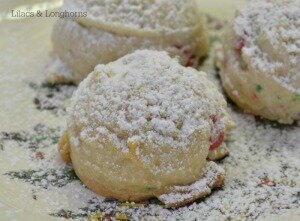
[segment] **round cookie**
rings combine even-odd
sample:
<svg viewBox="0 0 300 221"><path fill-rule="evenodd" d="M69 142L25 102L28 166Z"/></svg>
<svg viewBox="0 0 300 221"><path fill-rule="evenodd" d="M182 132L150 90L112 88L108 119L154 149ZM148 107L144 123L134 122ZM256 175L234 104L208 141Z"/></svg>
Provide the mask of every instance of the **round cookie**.
<svg viewBox="0 0 300 221"><path fill-rule="evenodd" d="M296 0L285 0L281 1L269 0L256 0L250 2L245 8L238 13L231 26L226 31L223 42L222 53L219 59L220 72L222 83L229 97L247 112L272 120L276 120L282 123L292 124L294 120L299 119L300 113L300 5L300 1Z"/></svg>
<svg viewBox="0 0 300 221"><path fill-rule="evenodd" d="M169 207L180 206L209 194L212 189L221 185L225 175L224 170L213 162L206 161L210 151L215 151L222 146L224 135L229 129L232 124L226 110L226 102L213 83L209 81L206 73L181 66L176 59L172 59L166 52L162 52L146 50L139 50L106 65L98 65L90 75L81 83L71 99L71 105L68 111L67 128L60 140L59 152L66 161L72 161L76 173L86 186L103 196L116 198L122 201L139 201L156 196Z"/></svg>
<svg viewBox="0 0 300 221"><path fill-rule="evenodd" d="M65 0L63 9L75 12L88 12L86 17L80 17L59 19L54 26L52 35L53 49L53 58L46 68L46 80L51 83L67 83L69 82L78 83L86 77L94 68L98 64L106 64L138 49L146 49L165 50L172 56L179 56L182 64L186 66L196 66L200 57L206 54L208 47L208 38L204 20L199 11L199 8L194 0L181 1L179 0L170 1L166 0L152 1L134 0L117 2L108 0Z"/></svg>

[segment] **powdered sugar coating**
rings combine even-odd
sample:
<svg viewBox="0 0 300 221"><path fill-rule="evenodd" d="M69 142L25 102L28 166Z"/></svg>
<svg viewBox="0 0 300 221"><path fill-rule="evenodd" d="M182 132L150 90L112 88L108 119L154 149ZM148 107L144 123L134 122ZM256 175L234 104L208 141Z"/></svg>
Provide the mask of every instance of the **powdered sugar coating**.
<svg viewBox="0 0 300 221"><path fill-rule="evenodd" d="M210 194L213 187L217 187L216 183L220 177L224 178L225 174L225 170L212 161L211 161L207 163L205 169L204 167L203 175L199 180L195 182L190 185L184 186L175 186L173 187L173 191L167 194L163 194L157 198L162 201L167 207L171 207L175 206L179 202L192 202L195 200L197 196L202 196L201 198L206 195Z"/></svg>
<svg viewBox="0 0 300 221"><path fill-rule="evenodd" d="M214 127L218 127L218 131L223 130L228 122L228 117L226 113L226 102L216 88L208 79L204 72L199 72L194 69L181 66L176 59L171 59L166 52L141 50L106 65L98 65L90 76L82 82L73 97L69 113L72 119L70 127L74 124L83 125L80 135L80 139L92 141L109 137L121 150L126 151L128 143L151 142L154 146L169 145L174 148L186 147L191 136L198 131L210 131L213 135ZM211 115L219 116L220 120L214 125L210 119Z"/></svg>
<svg viewBox="0 0 300 221"><path fill-rule="evenodd" d="M149 1L137 0L128 0L124 1L116 0L89 0L85 1L79 0L65 1L65 8L73 9L77 11L83 11L87 12L87 17L79 18L75 19L87 25L93 24L100 26L105 29L109 29L113 28L115 32L119 33L123 30L133 30L138 34L145 33L153 35L154 33L167 34L190 31L196 29L200 24L194 16L199 16L197 5L194 0L183 1L177 0L170 1L166 0L153 0Z"/></svg>
<svg viewBox="0 0 300 221"><path fill-rule="evenodd" d="M62 11L75 11L86 13L86 17L80 17L60 19L55 23L52 34L53 49L54 55L58 58L60 65L55 60L50 62L50 67L45 72L46 80L51 83L79 83L92 71L97 64L106 64L134 51L140 49L164 50L168 52L172 57L179 56L182 64L186 66L191 66L195 67L198 63L200 58L207 54L208 44L207 30L205 25L205 21L200 12L195 0L181 1L174 1L158 0L152 1L130 0L123 1L91 0L84 1L80 0L65 0Z"/></svg>
<svg viewBox="0 0 300 221"><path fill-rule="evenodd" d="M287 124L291 124L300 117L300 68L300 4L299 0L267 0L259 1L255 0L249 2L245 8L238 13L232 24L227 29L223 38L222 55L218 55L219 59L220 74L223 86L230 97L236 103L246 112L283 123Z"/></svg>
<svg viewBox="0 0 300 221"><path fill-rule="evenodd" d="M300 65L300 0L266 0L262 1L258 0L253 0L246 6L234 20L234 30L241 39L243 41L241 51L243 60L247 65L247 67L258 69L260 71L269 75L283 87L294 92L300 93L300 73L299 69Z"/></svg>

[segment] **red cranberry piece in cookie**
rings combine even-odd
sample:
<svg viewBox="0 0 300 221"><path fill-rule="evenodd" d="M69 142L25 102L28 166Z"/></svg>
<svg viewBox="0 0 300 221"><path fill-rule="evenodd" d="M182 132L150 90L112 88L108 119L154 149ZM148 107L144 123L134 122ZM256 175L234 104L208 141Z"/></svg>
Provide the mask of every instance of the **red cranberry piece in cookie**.
<svg viewBox="0 0 300 221"><path fill-rule="evenodd" d="M190 67L194 65L196 60L196 55L193 54L189 56L187 61L185 65L186 67Z"/></svg>
<svg viewBox="0 0 300 221"><path fill-rule="evenodd" d="M218 136L217 136L215 140L213 140L210 146L209 150L211 151L217 149L219 147L220 147L224 140L224 132L220 132Z"/></svg>
<svg viewBox="0 0 300 221"><path fill-rule="evenodd" d="M245 44L245 40L242 38L241 37L237 43L235 48L239 55L241 55L242 51L243 47L244 49Z"/></svg>

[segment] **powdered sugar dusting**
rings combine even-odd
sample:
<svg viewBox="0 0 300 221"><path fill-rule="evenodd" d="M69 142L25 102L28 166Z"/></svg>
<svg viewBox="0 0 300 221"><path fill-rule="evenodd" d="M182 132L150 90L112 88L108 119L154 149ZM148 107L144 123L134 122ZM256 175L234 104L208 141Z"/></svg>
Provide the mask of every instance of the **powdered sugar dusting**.
<svg viewBox="0 0 300 221"><path fill-rule="evenodd" d="M215 184L213 183L218 182L218 179L222 179L219 177L224 177L225 175L225 171L215 163L211 161L212 162L208 162L203 172L203 174L199 180L192 184L188 186L175 186L171 192L167 194L164 194L159 197L159 201L160 200L169 207L175 206L175 205L180 203L181 202L185 202L185 204L188 202L192 202L196 200L194 199L201 198L211 193L211 189L213 188Z"/></svg>
<svg viewBox="0 0 300 221"><path fill-rule="evenodd" d="M227 121L226 106L225 101L214 85L209 82L205 73L181 66L176 59L172 59L164 52L141 50L106 65L100 65L96 67L94 73L81 83L77 91L74 95L69 113L73 119L69 120L73 124L84 125L81 129L80 138L84 140L100 140L108 136L120 149L125 150L130 142L150 142L154 145L169 145L175 148L187 146L190 138L197 131L213 132L215 127L223 130ZM210 119L211 115L219 116L220 120L215 126Z"/></svg>
<svg viewBox="0 0 300 221"><path fill-rule="evenodd" d="M300 149L299 126L292 126L280 128L275 128L264 122L259 122L252 116L237 112L236 108L232 107L231 115L239 127L234 130L230 139L226 142L231 155L220 163L226 170L225 184L221 188L205 199L183 207L173 210L166 209L154 202L139 204L123 204L114 200L104 199L85 188L79 181L72 177L69 170L63 170L66 175L62 180L59 176L65 165L58 157L57 150L54 145L42 146L37 150L45 152L45 160L32 160L27 141L21 142L1 140L5 149L1 151L0 159L6 161L7 171L16 170L13 159L24 162L30 168L36 168L45 171L40 173L34 173L35 177L31 178L20 196L20 200L24 197L31 194L39 201L46 201L48 206L45 210L49 213L71 218L71 217L86 220L86 216L99 211L112 216L121 213L132 219L142 217L150 219L181 220L256 220L264 214L281 214L287 209L299 209L300 201L300 177L299 170L300 164L299 159ZM49 134L44 136L47 141L51 142L53 131ZM58 130L54 135L58 138ZM17 182L15 177L11 182ZM36 180L42 176L43 180ZM14 154L17 150L18 155ZM66 186L59 187L62 184ZM20 140L20 136L16 136Z"/></svg>
<svg viewBox="0 0 300 221"><path fill-rule="evenodd" d="M41 136L33 128L27 132L34 137L24 140L21 131L29 128L28 121L18 121L19 117L14 112L8 113L3 110L7 121L19 122L20 128L2 125L2 135L8 133L11 139L0 137L0 160L2 164L0 177L1 181L1 200L0 207L6 211L1 213L1 217L6 217L10 220L20 217L24 218L24 214L31 216L27 208L33 209L37 212L33 216L38 213L44 214L42 221L47 219L47 214L54 216L65 217L66 219L87 220L87 216L97 213L105 213L107 218L114 220L117 214L126 214L127 219L138 220L208 220L212 221L219 220L259 220L266 214L274 214L273 220L277 219L279 214L290 214L293 209L299 214L300 204L300 176L299 172L300 164L299 157L300 129L299 125L289 126L280 126L274 129L274 124L266 121L259 122L252 116L241 113L237 107L231 106L231 114L237 126L227 144L231 155L220 163L226 170L227 175L224 186L205 199L175 210L165 209L154 200L142 203L130 203L126 204L110 199L104 199L84 187L79 180L72 181L63 187L55 187L51 185L52 176L45 179L49 184L47 189L30 184L16 178L10 179L5 173L12 171L16 171L32 169L51 170L51 168L65 168L65 163L58 157L57 146L57 140L59 136L59 129L55 132L51 131ZM15 96L20 96L24 100L32 99L36 92L43 101L47 101L48 90L33 91L28 89L28 84L20 83L20 78L36 80L39 72L27 72L27 67L21 74L11 72L3 78L3 83L12 86ZM1 100L8 105L24 112L23 118L30 116L36 116L44 124L55 127L61 125L62 118L53 116L50 111L37 111L33 108L35 104L16 102L2 86ZM7 53L3 60L17 58L4 49L11 46L18 37L19 32L15 31L8 34L12 44L3 45L3 51ZM65 102L61 102L61 98L56 95L49 101L64 114L64 108L69 105ZM212 76L217 73L210 55L207 65L206 70ZM37 148L45 153L44 159L34 159L32 148ZM69 94L70 88L62 87L56 93ZM28 56L19 56L20 62L28 64ZM20 50L19 54L28 53L28 50ZM18 211L22 212L20 216L15 216ZM53 142L53 134L56 137ZM37 62L34 57L32 61ZM9 204L14 206L8 208ZM217 78L214 82L219 82ZM32 195L32 199L28 198ZM60 220L64 218L56 218Z"/></svg>
<svg viewBox="0 0 300 221"><path fill-rule="evenodd" d="M261 72L270 74L276 81L284 87L294 92L300 92L300 74L299 70L300 62L300 0L266 0L262 1L258 0L253 0L239 14L234 21L234 30L241 39L243 41L242 56L249 68L259 69Z"/></svg>
<svg viewBox="0 0 300 221"><path fill-rule="evenodd" d="M91 0L85 1L79 0L65 1L65 8L76 8L77 10L88 12L88 19L92 20L105 25L108 24L111 26L118 25L132 29L152 32L153 31L166 34L170 33L183 32L199 26L198 22L195 18L197 10L198 10L196 2L192 0L183 1L177 0L170 1L166 0L146 1L140 0L128 0L124 1L114 0L115 1L107 0Z"/></svg>

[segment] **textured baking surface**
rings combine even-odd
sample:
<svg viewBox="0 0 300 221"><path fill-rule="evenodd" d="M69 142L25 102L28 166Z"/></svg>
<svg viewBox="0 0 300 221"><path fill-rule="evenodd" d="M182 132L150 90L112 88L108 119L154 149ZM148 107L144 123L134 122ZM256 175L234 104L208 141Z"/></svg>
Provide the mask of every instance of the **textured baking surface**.
<svg viewBox="0 0 300 221"><path fill-rule="evenodd" d="M65 108L68 104L68 99L76 87L71 85L63 86L40 85L40 79L43 68L49 58L48 54L51 48L50 35L54 20L49 18L37 19L7 20L1 13L0 28L0 130L0 220L58 220L62 217L86 220L89 215L93 221L100 217L134 218L147 216L166 220L244 220L263 219L266 214L274 214L266 220L272 220L281 216L280 220L299 220L300 210L300 145L300 127L295 125L287 127L273 122L267 122L242 113L235 105L230 105L230 110L237 126L227 143L231 155L219 163L226 169L227 175L224 186L206 199L175 210L164 209L155 199L138 204L122 203L113 200L101 198L84 187L75 175L71 167L64 164L57 154L57 140L60 134L60 130L64 125ZM202 7L207 11L219 17L229 18L234 13L225 9L238 5L238 1L217 1L203 1ZM214 81L219 84L211 55L205 63L204 69L211 74ZM8 10L25 3L23 1L2 1L0 11ZM211 18L211 28L216 29L221 27L222 22ZM41 2L36 0L27 2L33 4ZM213 34L212 39L217 40L218 36Z"/></svg>

